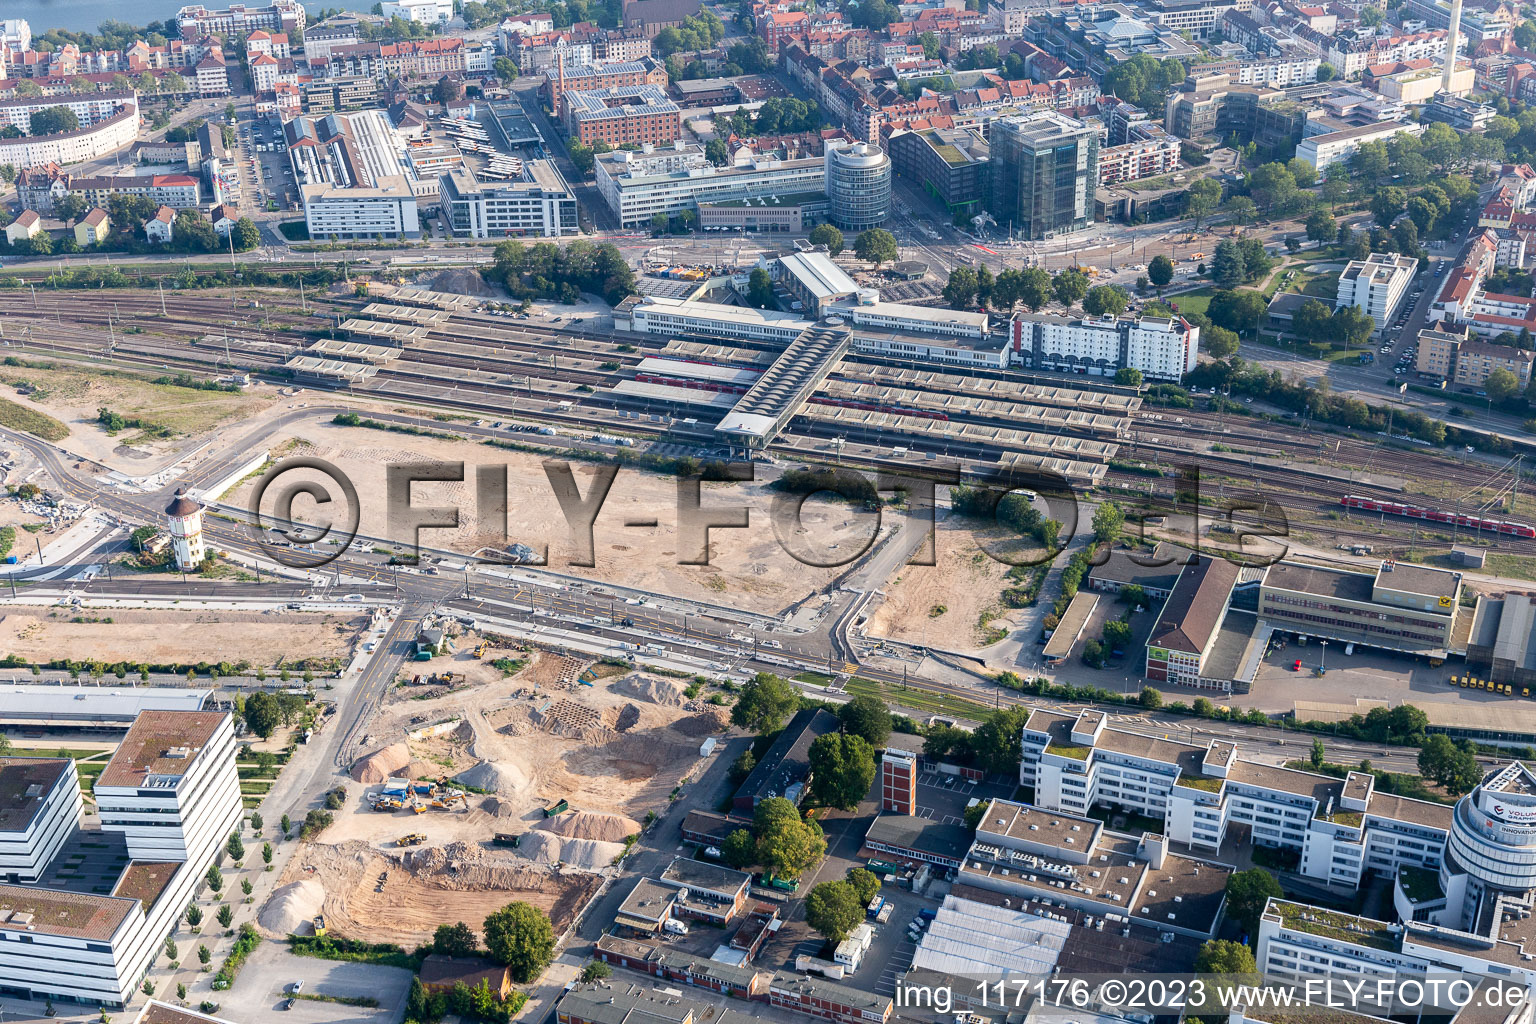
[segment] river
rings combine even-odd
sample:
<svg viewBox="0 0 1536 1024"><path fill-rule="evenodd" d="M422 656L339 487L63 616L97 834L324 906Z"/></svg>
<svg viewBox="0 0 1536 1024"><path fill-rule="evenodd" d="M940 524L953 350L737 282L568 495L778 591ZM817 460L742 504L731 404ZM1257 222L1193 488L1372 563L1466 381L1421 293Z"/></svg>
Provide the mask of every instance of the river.
<svg viewBox="0 0 1536 1024"><path fill-rule="evenodd" d="M35 36L54 28L81 31L94 31L102 20L109 19L141 26L157 20L172 20L183 4L178 0L117 0L109 3L102 0L3 0L0 4L0 19L22 18L28 21ZM326 7L366 11L372 8L373 0L324 0L320 2L305 1L306 8L311 11ZM201 0L210 8L229 6L225 0ZM251 6L261 6L264 0L248 0Z"/></svg>

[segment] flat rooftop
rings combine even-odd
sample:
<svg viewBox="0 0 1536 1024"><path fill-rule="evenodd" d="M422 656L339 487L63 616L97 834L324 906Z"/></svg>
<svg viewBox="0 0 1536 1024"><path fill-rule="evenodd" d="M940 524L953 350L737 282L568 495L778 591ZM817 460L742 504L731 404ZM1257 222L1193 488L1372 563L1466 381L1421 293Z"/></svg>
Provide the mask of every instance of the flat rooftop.
<svg viewBox="0 0 1536 1024"><path fill-rule="evenodd" d="M232 1024L226 1019L209 1015L150 999L131 1024Z"/></svg>
<svg viewBox="0 0 1536 1024"><path fill-rule="evenodd" d="M68 891L0 884L0 931L24 932L33 931L65 937L107 942L136 909L138 905L131 899L92 895Z"/></svg>
<svg viewBox="0 0 1536 1024"><path fill-rule="evenodd" d="M750 883L751 878L749 874L726 867L680 856L671 862L659 878L664 882L670 882L683 887L698 887L718 892L733 893Z"/></svg>
<svg viewBox="0 0 1536 1024"><path fill-rule="evenodd" d="M718 433L743 437L762 444L770 442L796 412L800 411L815 390L846 354L852 339L846 330L813 327L805 331L791 343L715 428Z"/></svg>
<svg viewBox="0 0 1536 1024"><path fill-rule="evenodd" d="M991 802L985 815L976 828L977 841L986 841L988 837L1004 837L1056 848L1069 849L1085 854L1097 845L1103 825L1097 820L998 799Z"/></svg>
<svg viewBox="0 0 1536 1024"><path fill-rule="evenodd" d="M1263 583L1263 587L1357 602L1369 602L1373 600L1373 579L1371 575L1287 562L1279 562L1269 567Z"/></svg>
<svg viewBox="0 0 1536 1024"><path fill-rule="evenodd" d="M212 690L165 687L97 687L30 684L0 685L0 722L15 723L92 721L130 723L144 710L197 711L211 694Z"/></svg>
<svg viewBox="0 0 1536 1024"><path fill-rule="evenodd" d="M113 893L115 897L141 900L146 911L151 908L169 885L177 870L184 866L184 862L158 862L134 861L126 867Z"/></svg>
<svg viewBox="0 0 1536 1024"><path fill-rule="evenodd" d="M975 329L985 331L989 324L989 317L986 313L895 302L878 302L871 304L865 304L847 307L846 311L857 324L862 318L877 317L901 319L918 322L938 322L963 324Z"/></svg>
<svg viewBox="0 0 1536 1024"><path fill-rule="evenodd" d="M1458 593L1462 579L1461 573L1401 562L1384 562L1376 574L1376 584L1385 589L1406 593L1439 598L1454 598Z"/></svg>
<svg viewBox="0 0 1536 1024"><path fill-rule="evenodd" d="M74 762L68 759L0 757L0 832L23 832L61 779L74 770Z"/></svg>
<svg viewBox="0 0 1536 1024"><path fill-rule="evenodd" d="M96 786L125 787L143 786L153 777L178 778L184 775L198 755L228 716L226 712L144 711L129 729L109 763L97 781Z"/></svg>
<svg viewBox="0 0 1536 1024"><path fill-rule="evenodd" d="M1112 550L1102 565L1093 566L1089 572L1089 579L1117 584L1121 586L1134 585L1165 591L1172 589L1191 554L1187 549L1180 548L1166 542L1159 542L1153 552L1119 549Z"/></svg>
<svg viewBox="0 0 1536 1024"><path fill-rule="evenodd" d="M910 850L938 856L957 862L964 858L971 845L972 837L970 829L958 824L942 824L931 819L897 814L881 813L875 817L865 835L865 844L880 844L903 850Z"/></svg>

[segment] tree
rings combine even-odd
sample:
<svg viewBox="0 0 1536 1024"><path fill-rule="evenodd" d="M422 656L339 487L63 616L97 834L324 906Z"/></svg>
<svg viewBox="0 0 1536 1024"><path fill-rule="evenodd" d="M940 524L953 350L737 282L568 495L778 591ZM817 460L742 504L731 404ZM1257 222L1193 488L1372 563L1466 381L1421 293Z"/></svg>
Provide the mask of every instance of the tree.
<svg viewBox="0 0 1536 1024"><path fill-rule="evenodd" d="M1115 285L1099 285L1090 289L1083 298L1083 308L1086 313L1096 316L1117 316L1126 309L1129 303L1129 296L1125 290Z"/></svg>
<svg viewBox="0 0 1536 1024"><path fill-rule="evenodd" d="M197 956L200 963L206 966L211 962L211 952L205 944L200 944L197 951Z"/></svg>
<svg viewBox="0 0 1536 1024"><path fill-rule="evenodd" d="M526 984L536 979L553 959L556 938L551 922L544 912L526 902L516 901L487 916L482 927L486 948L491 958L508 966L515 981Z"/></svg>
<svg viewBox="0 0 1536 1024"><path fill-rule="evenodd" d="M1500 368L1494 370L1488 374L1484 381L1484 388L1489 399L1496 404L1503 403L1519 391L1519 382L1516 376L1509 370Z"/></svg>
<svg viewBox="0 0 1536 1024"><path fill-rule="evenodd" d="M975 303L977 288L977 274L973 268L962 265L951 270L948 280L943 290L943 297L952 309L961 310L967 309Z"/></svg>
<svg viewBox="0 0 1536 1024"><path fill-rule="evenodd" d="M1050 272L1040 267L1028 267L1019 271L1018 299L1032 312L1037 312L1051 301L1054 295L1054 284Z"/></svg>
<svg viewBox="0 0 1536 1024"><path fill-rule="evenodd" d="M1292 332L1298 336L1313 343L1328 340L1332 313L1323 302L1313 299L1307 299L1292 315Z"/></svg>
<svg viewBox="0 0 1536 1024"><path fill-rule="evenodd" d="M1267 305L1261 293L1256 291L1223 289L1216 292L1211 298L1207 311L1208 318L1216 325L1239 334L1255 330L1267 312Z"/></svg>
<svg viewBox="0 0 1536 1024"><path fill-rule="evenodd" d="M254 833L259 834L264 824L262 817L259 812L253 811L249 818L249 824ZM275 764L275 757L268 752L263 752L271 759L270 763L263 763L258 761L259 766L265 771Z"/></svg>
<svg viewBox="0 0 1536 1024"><path fill-rule="evenodd" d="M794 687L780 676L760 671L743 686L739 697L731 712L732 723L740 728L759 733L776 732L799 706L800 698Z"/></svg>
<svg viewBox="0 0 1536 1024"><path fill-rule="evenodd" d="M518 75L519 70L515 62L506 57L499 57L494 60L492 67L494 72L503 84L511 83Z"/></svg>
<svg viewBox="0 0 1536 1024"><path fill-rule="evenodd" d="M189 927L195 929L200 925L203 918L203 913L200 908L193 904L189 904L183 915L186 922Z"/></svg>
<svg viewBox="0 0 1536 1024"><path fill-rule="evenodd" d="M1389 226L1406 209L1407 195L1404 189L1396 186L1387 186L1376 191L1371 200L1370 207L1373 218L1377 224L1383 227Z"/></svg>
<svg viewBox="0 0 1536 1024"><path fill-rule="evenodd" d="M846 732L863 738L873 747L882 747L890 735L892 727L891 714L884 702L872 696L864 695L852 699L839 708L838 715Z"/></svg>
<svg viewBox="0 0 1536 1024"><path fill-rule="evenodd" d="M833 944L842 942L848 935L865 917L865 904L860 902L854 888L846 881L831 881L820 883L811 889L805 900L806 922Z"/></svg>
<svg viewBox="0 0 1536 1024"><path fill-rule="evenodd" d="M874 749L862 736L844 733L820 736L812 744L808 753L811 772L811 796L819 803L848 810L854 809L868 793L873 782L876 768Z"/></svg>
<svg viewBox="0 0 1536 1024"><path fill-rule="evenodd" d="M1334 241L1337 236L1337 225L1331 214L1322 210L1316 210L1307 219L1305 224L1307 239L1325 244Z"/></svg>
<svg viewBox="0 0 1536 1024"><path fill-rule="evenodd" d="M87 212L87 203L82 195L75 193L69 193L54 200L54 213L61 219L70 223L76 221Z"/></svg>
<svg viewBox="0 0 1536 1024"><path fill-rule="evenodd" d="M223 878L222 873L216 864L210 864L205 876L206 883L210 889L216 893L222 890L223 886Z"/></svg>
<svg viewBox="0 0 1536 1024"><path fill-rule="evenodd" d="M270 842L264 842L262 849L262 857L264 864L271 865L274 854L274 848Z"/></svg>
<svg viewBox="0 0 1536 1024"><path fill-rule="evenodd" d="M286 837L291 831L292 823L289 815L283 814L280 820L280 831L282 835Z"/></svg>
<svg viewBox="0 0 1536 1024"><path fill-rule="evenodd" d="M75 113L68 106L51 106L32 112L30 119L30 135L36 137L75 131L79 129L80 123Z"/></svg>
<svg viewBox="0 0 1536 1024"><path fill-rule="evenodd" d="M1135 388L1140 388L1145 380L1141 371L1133 367L1122 367L1115 372L1114 381L1116 385Z"/></svg>
<svg viewBox="0 0 1536 1024"><path fill-rule="evenodd" d="M1257 206L1253 200L1244 196L1233 196L1224 203L1221 208L1233 223L1239 225L1244 225L1254 220L1257 214Z"/></svg>
<svg viewBox="0 0 1536 1024"><path fill-rule="evenodd" d="M241 217L234 226L234 247L237 251L244 252L255 248L260 245L260 236L259 229L249 217Z"/></svg>
<svg viewBox="0 0 1536 1024"><path fill-rule="evenodd" d="M853 889L861 905L867 906L878 894L882 885L881 878L864 867L853 867L846 872L846 880Z"/></svg>
<svg viewBox="0 0 1536 1024"><path fill-rule="evenodd" d="M1124 525L1125 515L1118 505L1111 501L1103 501L1098 506L1092 518L1092 526L1097 540L1103 543L1113 544L1120 536Z"/></svg>
<svg viewBox="0 0 1536 1024"><path fill-rule="evenodd" d="M591 960L583 966L580 977L583 982L591 982L603 979L611 976L611 968L606 962L599 960Z"/></svg>
<svg viewBox="0 0 1536 1024"><path fill-rule="evenodd" d="M1366 343L1372 335L1376 327L1374 319L1359 307L1351 305L1335 309L1330 319L1330 330L1333 338L1344 342L1346 348Z"/></svg>
<svg viewBox="0 0 1536 1024"><path fill-rule="evenodd" d="M1212 278L1219 285L1225 288L1232 288L1244 282L1248 274L1242 251L1237 242L1229 238L1220 242L1217 246L1212 259Z"/></svg>
<svg viewBox="0 0 1536 1024"><path fill-rule="evenodd" d="M248 897L251 896L254 887L252 881L248 878L243 878L240 883L242 894Z"/></svg>
<svg viewBox="0 0 1536 1024"><path fill-rule="evenodd" d="M1257 974L1257 965L1252 950L1245 943L1228 940L1206 940L1199 949L1195 963L1195 971L1202 974Z"/></svg>
<svg viewBox="0 0 1536 1024"><path fill-rule="evenodd" d="M1075 268L1071 268L1060 272L1054 276L1052 284L1056 299L1070 309L1083 299L1089 288L1089 279L1085 273Z"/></svg>
<svg viewBox="0 0 1536 1024"><path fill-rule="evenodd" d="M1321 769L1326 763L1326 750L1321 738L1314 738L1310 749L1309 760L1310 765L1315 769Z"/></svg>
<svg viewBox="0 0 1536 1024"><path fill-rule="evenodd" d="M170 93L182 93L188 91L188 84L184 77L175 72L168 72L160 81L161 90Z"/></svg>
<svg viewBox="0 0 1536 1024"><path fill-rule="evenodd" d="M998 308L1005 309L1010 313L1019 301L1023 278L1022 271L1012 268L1006 268L998 274L991 291L991 304Z"/></svg>
<svg viewBox="0 0 1536 1024"><path fill-rule="evenodd" d="M1329 204L1330 210L1338 203L1344 201L1348 196L1350 188L1347 178L1342 174L1334 173L1324 181L1320 189L1320 195L1323 201ZM1334 165L1335 169L1343 165Z"/></svg>
<svg viewBox="0 0 1536 1024"><path fill-rule="evenodd" d="M233 915L231 904L225 903L220 905L216 917L218 922L222 927L227 928L231 926Z"/></svg>
<svg viewBox="0 0 1536 1024"><path fill-rule="evenodd" d="M243 842L240 837L238 832L232 832L229 837L226 844L226 851L231 859L237 862L243 860L245 854L245 850Z"/></svg>
<svg viewBox="0 0 1536 1024"><path fill-rule="evenodd" d="M1294 200L1298 187L1295 177L1285 164L1271 162L1258 167L1248 175L1248 186L1251 197L1265 213L1272 213L1278 208L1282 209Z"/></svg>
<svg viewBox="0 0 1536 1024"><path fill-rule="evenodd" d="M432 945L433 953L453 957L469 957L479 955L479 944L473 929L463 921L455 924L440 924L435 930Z"/></svg>
<svg viewBox="0 0 1536 1024"><path fill-rule="evenodd" d="M248 729L265 739L270 738L282 719L276 697L266 691L258 691L246 698L243 716Z"/></svg>
<svg viewBox="0 0 1536 1024"><path fill-rule="evenodd" d="M17 169L13 164L7 163L0 166L0 181L2 181L7 185L14 183L17 175Z"/></svg>
<svg viewBox="0 0 1536 1024"><path fill-rule="evenodd" d="M837 256L844 248L844 237L841 231L834 225L827 223L823 223L812 228L808 235L808 241L813 245L826 245L830 256Z"/></svg>
<svg viewBox="0 0 1536 1024"><path fill-rule="evenodd" d="M875 264L877 269L883 263L893 261L899 256L896 240L889 231L879 228L874 228L862 232L855 241L854 252L859 259Z"/></svg>
<svg viewBox="0 0 1536 1024"><path fill-rule="evenodd" d="M1151 686L1144 686L1139 698L1140 706L1146 709L1154 710L1163 707L1163 699L1161 693Z"/></svg>
<svg viewBox="0 0 1536 1024"><path fill-rule="evenodd" d="M725 141L719 138L711 139L706 145L705 152L706 157L713 164L718 167L726 166L731 160L729 149Z"/></svg>
<svg viewBox="0 0 1536 1024"><path fill-rule="evenodd" d="M1131 639L1132 633L1130 625L1126 622L1118 619L1113 619L1105 622L1103 626L1102 637L1104 646L1111 651L1119 650L1123 651L1127 649Z"/></svg>
<svg viewBox="0 0 1536 1024"><path fill-rule="evenodd" d="M756 863L756 842L751 832L746 829L736 829L727 836L721 848L723 861L739 871Z"/></svg>
<svg viewBox="0 0 1536 1024"><path fill-rule="evenodd" d="M756 839L756 862L777 875L793 878L820 861L825 854L826 843L820 827L813 821L803 821L796 806L784 797L773 797L760 802L754 812L754 832Z"/></svg>
<svg viewBox="0 0 1536 1024"><path fill-rule="evenodd" d="M1017 772L1020 759L1019 738L1028 716L1028 708L1001 709L996 711L970 735L971 754L976 765L989 774L1008 774Z"/></svg>
<svg viewBox="0 0 1536 1024"><path fill-rule="evenodd" d="M1313 165L1299 158L1293 158L1286 163L1286 167L1294 179L1298 189L1311 189L1317 182L1318 172Z"/></svg>
<svg viewBox="0 0 1536 1024"><path fill-rule="evenodd" d="M1242 924L1250 936L1257 933L1259 919L1269 899L1283 897L1283 891L1278 882L1269 872L1256 868L1231 874L1226 887L1228 913Z"/></svg>
<svg viewBox="0 0 1536 1024"><path fill-rule="evenodd" d="M1148 277L1151 284L1160 291L1172 281L1175 270L1173 263L1167 255L1159 254L1148 263Z"/></svg>
<svg viewBox="0 0 1536 1024"><path fill-rule="evenodd" d="M925 59L932 60L938 58L941 45L939 39L933 31L925 31L918 38L919 43L923 48Z"/></svg>
<svg viewBox="0 0 1536 1024"><path fill-rule="evenodd" d="M749 276L748 301L753 307L761 309L777 308L774 296L773 284L767 270L761 267L755 267Z"/></svg>
<svg viewBox="0 0 1536 1024"><path fill-rule="evenodd" d="M1184 214L1192 220L1197 231L1203 218L1215 210L1221 202L1222 190L1220 183L1213 179L1206 177L1193 182L1186 191L1184 206Z"/></svg>
<svg viewBox="0 0 1536 1024"><path fill-rule="evenodd" d="M1481 780L1482 770L1476 759L1475 750L1468 745L1454 743L1445 734L1435 733L1425 737L1420 748L1418 766L1422 776L1438 784L1451 795L1458 795L1472 789Z"/></svg>

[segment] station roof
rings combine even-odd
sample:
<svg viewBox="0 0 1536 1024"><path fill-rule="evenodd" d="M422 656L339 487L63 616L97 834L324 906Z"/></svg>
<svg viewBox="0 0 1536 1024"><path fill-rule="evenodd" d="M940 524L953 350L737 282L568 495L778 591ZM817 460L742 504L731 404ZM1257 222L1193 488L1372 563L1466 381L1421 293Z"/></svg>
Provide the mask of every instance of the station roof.
<svg viewBox="0 0 1536 1024"><path fill-rule="evenodd" d="M424 341L432 334L431 329L425 326L390 322L384 322L354 318L350 318L341 323L341 329L353 337L388 339L403 347L407 343Z"/></svg>
<svg viewBox="0 0 1536 1024"><path fill-rule="evenodd" d="M670 376L686 379L735 384L749 387L762 376L762 371L707 363L650 357L641 361L636 369L638 373Z"/></svg>
<svg viewBox="0 0 1536 1024"><path fill-rule="evenodd" d="M740 436L765 444L772 440L794 414L801 410L810 396L847 352L852 339L847 331L828 328L810 328L794 340L715 428L718 433Z"/></svg>
<svg viewBox="0 0 1536 1024"><path fill-rule="evenodd" d="M306 349L306 353L325 358L333 358L368 363L388 363L401 354L401 348L391 345L375 345L357 341L347 341L326 338L318 340Z"/></svg>
<svg viewBox="0 0 1536 1024"><path fill-rule="evenodd" d="M819 300L832 300L853 295L858 289L858 285L829 256L819 253L797 253L780 256L779 261L784 269L806 288L808 292Z"/></svg>
<svg viewBox="0 0 1536 1024"><path fill-rule="evenodd" d="M710 391L679 386L637 381L623 381L611 388L614 395L647 400L671 402L678 404L721 410L728 410L734 406L739 396L733 393Z"/></svg>

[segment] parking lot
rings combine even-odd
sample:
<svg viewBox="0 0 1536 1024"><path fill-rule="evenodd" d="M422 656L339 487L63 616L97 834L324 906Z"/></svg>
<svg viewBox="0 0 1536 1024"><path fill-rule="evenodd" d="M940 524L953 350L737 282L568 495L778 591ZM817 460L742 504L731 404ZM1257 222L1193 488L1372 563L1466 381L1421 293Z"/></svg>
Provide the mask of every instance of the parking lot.
<svg viewBox="0 0 1536 1024"><path fill-rule="evenodd" d="M230 991L212 994L220 1006L219 1016L238 1021L282 1020L283 1024L394 1024L403 1019L412 974L404 969L367 964L325 960L290 955L282 943L265 942L253 953ZM379 1008L360 1007L310 998L293 1000L292 1007L278 1018L274 1016L287 1001L287 991L297 981L302 981L304 995L340 998L368 998L378 1001Z"/></svg>

